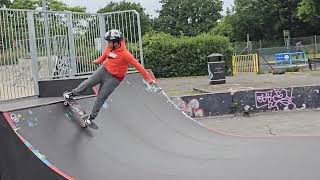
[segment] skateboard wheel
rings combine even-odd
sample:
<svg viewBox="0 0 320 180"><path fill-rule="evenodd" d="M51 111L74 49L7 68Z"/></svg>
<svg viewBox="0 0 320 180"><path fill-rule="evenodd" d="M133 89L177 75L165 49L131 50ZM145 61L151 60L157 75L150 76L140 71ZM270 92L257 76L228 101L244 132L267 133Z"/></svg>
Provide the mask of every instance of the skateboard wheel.
<svg viewBox="0 0 320 180"><path fill-rule="evenodd" d="M67 106L69 104L66 102L64 102L64 105Z"/></svg>

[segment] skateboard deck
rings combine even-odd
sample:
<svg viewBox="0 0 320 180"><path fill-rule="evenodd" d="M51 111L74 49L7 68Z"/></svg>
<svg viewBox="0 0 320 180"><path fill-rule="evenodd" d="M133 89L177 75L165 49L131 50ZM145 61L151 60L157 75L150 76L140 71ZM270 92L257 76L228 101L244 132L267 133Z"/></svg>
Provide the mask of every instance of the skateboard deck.
<svg viewBox="0 0 320 180"><path fill-rule="evenodd" d="M70 100L65 100L64 104L65 106L69 106L73 112L79 115L81 119L82 120L81 125L83 128L90 127L94 129L97 129L98 128L96 124L93 121L91 125L87 126L84 122L89 116L86 112L79 104L76 100L72 99L68 99Z"/></svg>

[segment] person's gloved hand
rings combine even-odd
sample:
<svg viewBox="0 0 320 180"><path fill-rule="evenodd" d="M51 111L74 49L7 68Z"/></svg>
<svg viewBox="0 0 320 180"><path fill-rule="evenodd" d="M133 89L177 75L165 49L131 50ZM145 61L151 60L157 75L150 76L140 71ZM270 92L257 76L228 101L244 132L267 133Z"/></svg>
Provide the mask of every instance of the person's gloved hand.
<svg viewBox="0 0 320 180"><path fill-rule="evenodd" d="M149 82L149 85L152 86L157 86L157 83L153 80Z"/></svg>
<svg viewBox="0 0 320 180"><path fill-rule="evenodd" d="M153 79L150 83L149 81L149 86L151 86L154 92L155 91L160 91L163 89L157 84L159 83L156 83Z"/></svg>

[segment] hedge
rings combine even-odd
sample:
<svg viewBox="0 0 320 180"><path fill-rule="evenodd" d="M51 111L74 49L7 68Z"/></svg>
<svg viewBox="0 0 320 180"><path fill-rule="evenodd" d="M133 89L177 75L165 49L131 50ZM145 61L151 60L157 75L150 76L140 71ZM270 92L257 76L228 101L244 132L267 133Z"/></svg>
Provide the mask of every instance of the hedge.
<svg viewBox="0 0 320 180"><path fill-rule="evenodd" d="M231 58L232 50L231 45L228 38L220 36L216 36L208 34L202 34L198 36L194 37L174 37L170 35L163 33L148 35L144 36L143 42L145 62L146 68L152 69L156 77L172 77L195 76L200 76L208 74L207 69L207 56L212 53L220 53L226 56L225 58L226 62L226 68L227 73L231 74Z"/></svg>

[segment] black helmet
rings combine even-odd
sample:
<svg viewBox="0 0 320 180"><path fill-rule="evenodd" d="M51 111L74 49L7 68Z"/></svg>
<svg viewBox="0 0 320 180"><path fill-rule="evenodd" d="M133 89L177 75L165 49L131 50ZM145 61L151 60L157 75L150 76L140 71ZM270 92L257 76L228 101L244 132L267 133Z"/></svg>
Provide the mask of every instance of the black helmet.
<svg viewBox="0 0 320 180"><path fill-rule="evenodd" d="M105 37L104 37L106 41L116 42L120 42L123 38L123 37L122 33L118 30L116 29L112 29L105 33Z"/></svg>

